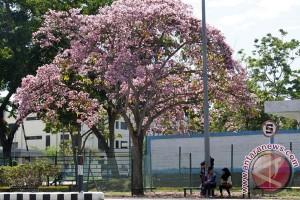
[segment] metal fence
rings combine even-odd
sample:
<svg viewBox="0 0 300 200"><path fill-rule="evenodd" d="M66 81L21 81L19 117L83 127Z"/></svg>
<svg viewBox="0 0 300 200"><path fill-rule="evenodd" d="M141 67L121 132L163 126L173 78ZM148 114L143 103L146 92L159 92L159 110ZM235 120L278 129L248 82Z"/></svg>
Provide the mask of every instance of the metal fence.
<svg viewBox="0 0 300 200"><path fill-rule="evenodd" d="M178 137L172 136L172 140L163 140L171 137L158 137L151 140L147 139L145 143L143 175L144 179L144 187L148 188L171 187L186 187L191 186L195 187L200 185L200 164L204 159L204 151L201 136L182 136ZM129 152L116 152L116 158L109 158L103 153L84 152L84 164L83 168L84 176L84 185L86 190L91 189L95 189L103 191L131 191L132 160ZM242 164L244 157L251 150L259 144L269 142L263 136L250 134L246 137L239 137L238 140L236 135L232 134L234 139L227 137L212 137L211 144L211 154L214 159L215 170L218 180L221 175L221 169L225 167L229 168L233 175L232 177L234 186L241 186L241 180ZM64 177L64 181L75 181L75 170L73 156L34 156L30 157L13 157L12 159L20 163L31 161L44 159L55 165L59 165ZM299 135L300 131L296 131L289 134L279 136L275 139L275 143L283 144L287 148L291 149L298 159L300 156L300 139ZM292 185L295 186L300 185L300 171L296 170L293 178ZM111 159L115 159L118 165L112 165ZM117 177L113 172L117 167L119 174Z"/></svg>
<svg viewBox="0 0 300 200"><path fill-rule="evenodd" d="M130 191L131 185L131 161L129 153L120 152L116 152L115 158L108 157L103 153L94 153L88 152L84 154L84 161L83 170L84 186L85 190L95 189L100 191ZM59 166L61 177L62 175L62 182L54 184L68 185L76 183L75 162L73 156L25 156L20 157L12 157L10 161L6 161L2 158L0 158L0 164L2 165L6 163L16 164L20 164L28 162L33 162L37 160L44 160L48 162L53 165ZM49 180L49 182L44 184L48 185L50 184L55 180ZM109 161L115 159L116 165ZM118 174L114 173L117 170Z"/></svg>
<svg viewBox="0 0 300 200"><path fill-rule="evenodd" d="M144 174L144 182L147 187L196 187L200 185L200 163L204 161L204 154L203 141L201 135L187 136L177 135L179 136L157 136L148 138L146 151L145 151ZM218 136L212 137L211 142L211 155L214 159L214 169L217 176L217 183L219 179L222 173L222 168L227 167L232 173L233 186L241 187L242 164L246 155L255 147L260 144L269 143L268 139L258 134L251 134L243 136L239 136L233 134L232 138L226 136L222 137L222 133ZM292 151L300 161L300 143L299 130L295 130L295 132L290 131L287 135L283 133L275 139L275 143L281 144ZM291 182L291 186L300 186L300 170L296 168Z"/></svg>

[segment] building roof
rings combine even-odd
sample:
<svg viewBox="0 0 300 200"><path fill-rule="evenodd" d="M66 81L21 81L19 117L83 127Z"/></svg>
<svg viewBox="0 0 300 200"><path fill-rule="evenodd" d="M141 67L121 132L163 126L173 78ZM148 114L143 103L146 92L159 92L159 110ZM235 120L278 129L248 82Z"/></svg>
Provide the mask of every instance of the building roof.
<svg viewBox="0 0 300 200"><path fill-rule="evenodd" d="M265 113L272 114L279 116L297 120L299 123L300 121L300 100L286 100L282 101L266 101L264 105Z"/></svg>

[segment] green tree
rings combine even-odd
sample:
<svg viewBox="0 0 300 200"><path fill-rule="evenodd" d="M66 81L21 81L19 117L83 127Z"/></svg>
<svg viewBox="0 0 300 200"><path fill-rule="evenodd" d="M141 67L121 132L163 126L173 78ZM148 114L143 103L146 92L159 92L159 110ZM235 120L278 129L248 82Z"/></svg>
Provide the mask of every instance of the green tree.
<svg viewBox="0 0 300 200"><path fill-rule="evenodd" d="M278 122L281 128L295 128L296 122L292 120L272 117L264 113L264 109L263 105L265 101L290 99L299 97L300 79L299 80L300 70L296 70L296 66L293 65L300 56L300 41L295 39L287 40L287 34L284 30L280 29L280 36L278 37L274 36L270 33L260 39L254 39L254 49L248 57L242 50L238 53L241 55L242 60L246 65L249 76L248 86L251 92L255 94L257 99L258 105L257 104L258 111L256 117L248 123L248 129L260 129L261 124L267 119L272 118Z"/></svg>
<svg viewBox="0 0 300 200"><path fill-rule="evenodd" d="M99 7L112 2L112 0L80 0L70 1L48 0L0 0L0 72L0 91L7 91L6 95L0 98L0 141L3 148L3 157L10 158L12 141L17 130L20 122L16 121L10 128L4 119L4 112L9 111L12 106L14 108L10 101L12 95L16 92L16 88L20 86L21 79L28 74L34 74L37 67L44 63L50 62L58 50L54 48L49 51L44 51L38 47L33 45L31 41L32 33L36 31L42 22L42 16L48 9L63 10L68 10L71 8L81 8L83 13L88 14L95 13Z"/></svg>

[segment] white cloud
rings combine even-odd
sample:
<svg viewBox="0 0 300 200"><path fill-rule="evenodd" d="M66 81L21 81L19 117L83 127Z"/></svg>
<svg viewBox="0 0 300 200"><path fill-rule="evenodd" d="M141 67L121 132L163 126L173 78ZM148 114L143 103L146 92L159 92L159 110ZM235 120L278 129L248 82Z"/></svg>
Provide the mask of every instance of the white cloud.
<svg viewBox="0 0 300 200"><path fill-rule="evenodd" d="M241 24L245 21L246 17L247 16L235 15L228 15L230 16L225 16L221 18L218 22L218 24L219 24L223 26L232 26L236 25Z"/></svg>
<svg viewBox="0 0 300 200"><path fill-rule="evenodd" d="M298 0L283 0L285 1L279 0L261 0L256 2L255 10L253 10L253 14L258 17L267 18L273 18L278 17L282 14L287 12L294 8L296 6L300 6L300 1Z"/></svg>
<svg viewBox="0 0 300 200"><path fill-rule="evenodd" d="M260 38L267 33L278 34L278 29L281 28L289 32L289 38L299 38L300 32L300 16L299 12L300 8L300 0L206 0L206 4L207 22L222 31L226 37L226 41L236 50L245 49L250 52L253 47L253 38ZM194 15L201 20L201 0L181 0L186 3L192 5L194 11Z"/></svg>
<svg viewBox="0 0 300 200"><path fill-rule="evenodd" d="M246 0L209 0L208 2L207 0L208 8L219 7L234 7L239 5L243 3ZM199 1L200 3L200 0Z"/></svg>
<svg viewBox="0 0 300 200"><path fill-rule="evenodd" d="M292 26L287 26L285 29L285 30L290 31L296 30L300 30L300 25L296 25Z"/></svg>
<svg viewBox="0 0 300 200"><path fill-rule="evenodd" d="M253 24L261 22L263 20L268 20L277 18L283 15L289 14L290 11L295 8L300 9L300 0L206 0L207 8L208 12L220 12L224 13L224 15L215 20L218 26L240 26L246 23L248 27L250 23ZM194 11L194 15L199 18L201 18L201 0L182 0L186 3L192 5ZM228 13L234 13L229 15Z"/></svg>
<svg viewBox="0 0 300 200"><path fill-rule="evenodd" d="M276 18L280 17L283 15L289 14L289 11L300 5L300 1L298 0L284 0L286 1L278 0L268 0L252 1L244 0L244 6L247 10L246 9L241 7L235 11L237 13L231 15L223 16L217 20L217 24L221 26L241 26L246 23L252 22L253 26L255 24L254 22L260 23L263 20L276 20Z"/></svg>

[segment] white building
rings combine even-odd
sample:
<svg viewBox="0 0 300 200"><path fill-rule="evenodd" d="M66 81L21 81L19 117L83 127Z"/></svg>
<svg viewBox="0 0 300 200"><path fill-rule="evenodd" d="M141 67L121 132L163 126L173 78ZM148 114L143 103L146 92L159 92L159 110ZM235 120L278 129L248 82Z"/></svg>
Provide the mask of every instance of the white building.
<svg viewBox="0 0 300 200"><path fill-rule="evenodd" d="M33 152L46 150L46 148L51 147L59 148L59 145L63 142L71 139L69 133L61 133L53 134L44 132L45 123L37 118L36 114L31 114L23 121L23 125L20 126L15 135L13 142L12 152L12 156L18 152L26 152L28 147L28 150ZM126 123L120 117L115 123L115 142L114 147L116 152L129 152L129 134ZM97 137L93 134L91 134L86 141L85 148L94 152L101 152L99 147L99 143ZM9 125L15 122L15 118L5 118ZM83 125L82 129L82 133L86 132L89 128Z"/></svg>

